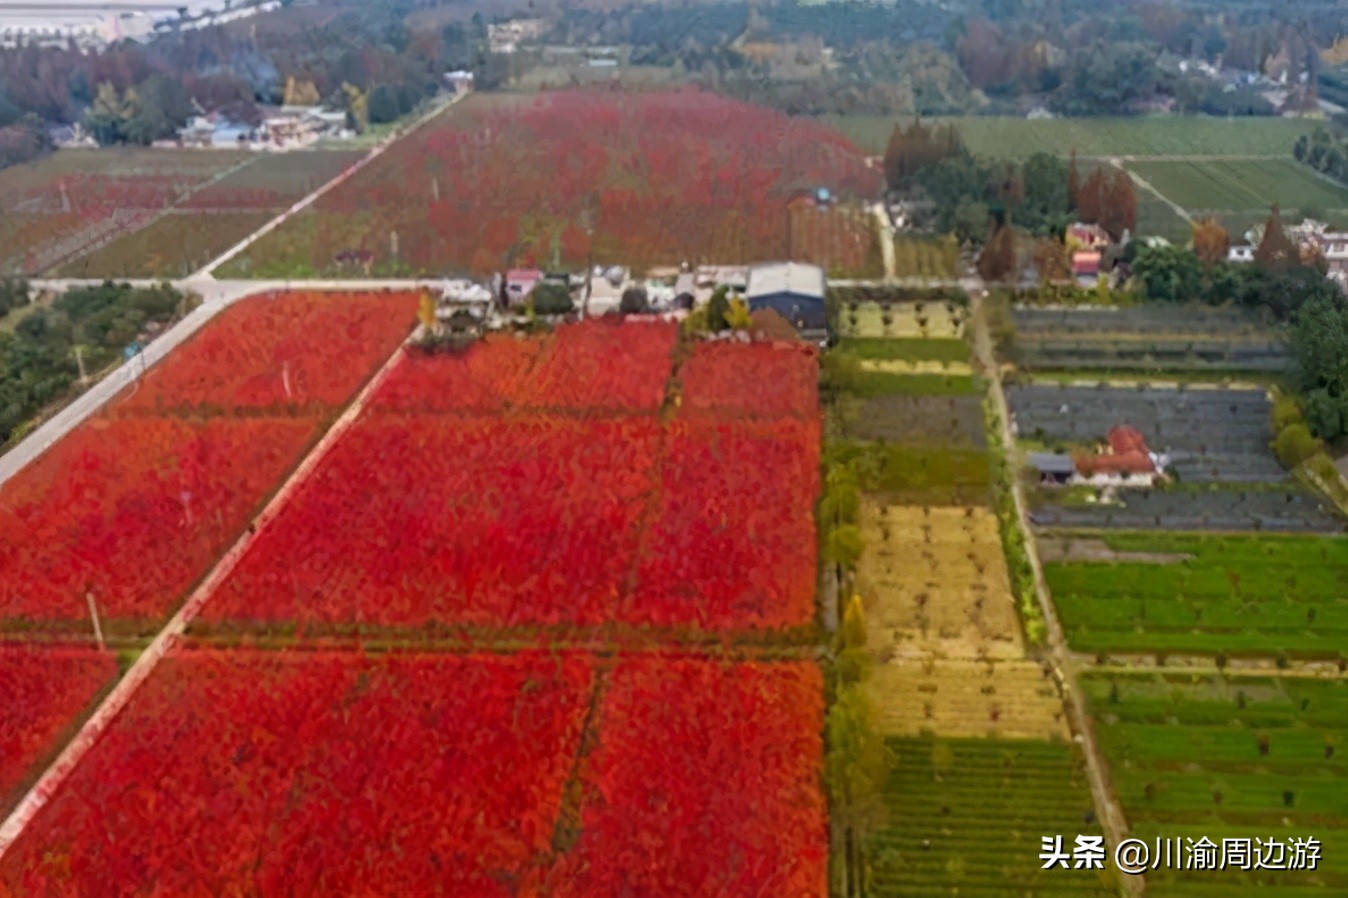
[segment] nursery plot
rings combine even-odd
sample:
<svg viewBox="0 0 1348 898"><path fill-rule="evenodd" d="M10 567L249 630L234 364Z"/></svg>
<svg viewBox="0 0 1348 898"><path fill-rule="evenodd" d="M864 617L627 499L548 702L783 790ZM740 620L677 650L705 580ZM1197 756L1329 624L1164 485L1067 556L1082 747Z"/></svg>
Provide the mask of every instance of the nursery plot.
<svg viewBox="0 0 1348 898"><path fill-rule="evenodd" d="M1260 390L1193 390L1036 385L1008 387L1007 394L1018 436L1064 446L1093 445L1115 426L1130 426L1141 432L1151 451L1168 455L1174 472L1181 483L1283 483L1288 477L1268 447L1273 435L1269 417L1271 406L1266 393Z"/></svg>
<svg viewBox="0 0 1348 898"><path fill-rule="evenodd" d="M7 813L19 791L36 774L41 764L59 751L62 735L70 731L101 690L117 676L116 656L92 648L44 644L0 643L0 694L4 699L0 706L0 815Z"/></svg>
<svg viewBox="0 0 1348 898"><path fill-rule="evenodd" d="M625 264L640 269L687 260L732 264L791 257L795 240L829 271L863 274L875 272L875 229L841 211L791 222L790 201L804 191L825 187L844 201L876 194L881 173L867 166L865 155L837 133L816 124L699 91L621 93L599 90L563 90L524 95L474 95L395 144L380 158L226 267L228 276L351 274L339 260L354 252L369 255L374 274L463 271L481 276L511 264L576 268L594 264Z"/></svg>
<svg viewBox="0 0 1348 898"><path fill-rule="evenodd" d="M962 339L968 313L966 307L952 303L932 301L923 303L898 301L886 302L844 302L838 313L838 327L843 337L872 338L896 337L901 338L929 338Z"/></svg>
<svg viewBox="0 0 1348 898"><path fill-rule="evenodd" d="M222 213L189 212L174 210L151 223L61 267L57 273L60 277L79 278L185 278L205 266L226 249L260 228L274 217L274 213L229 210Z"/></svg>
<svg viewBox="0 0 1348 898"><path fill-rule="evenodd" d="M0 488L0 625L9 630L45 627L89 633L91 595L108 629L135 632L153 629L204 570L235 539L266 496L298 460L315 435L317 421L303 418L212 419L193 421L164 418L111 419L100 416L82 425Z"/></svg>
<svg viewBox="0 0 1348 898"><path fill-rule="evenodd" d="M204 618L270 629L291 627L348 630L360 627L422 627L433 624L498 624L597 623L614 615L618 594L636 556L643 496L649 491L661 433L654 421L581 422L565 419L460 419L369 413L348 431L302 485L275 523L263 533L204 609Z"/></svg>
<svg viewBox="0 0 1348 898"><path fill-rule="evenodd" d="M1341 747L1348 741L1348 685L1344 681L1097 673L1083 677L1082 685L1095 717L1097 735L1134 837L1150 840L1159 837L1207 838L1221 845L1224 838L1316 838L1323 845L1317 870L1157 870L1147 873L1148 892L1160 895L1194 894L1197 889L1245 891L1257 888L1290 894L1340 894L1348 889L1348 764Z"/></svg>
<svg viewBox="0 0 1348 898"><path fill-rule="evenodd" d="M805 661L762 664L650 657L620 660L611 674L597 711L598 745L585 760L578 840L551 871L546 893L559 896L657 895L684 898L717 895L769 895L796 898L826 898L828 859L827 814L820 773L823 762L823 681L818 667Z"/></svg>
<svg viewBox="0 0 1348 898"><path fill-rule="evenodd" d="M1032 370L1062 370L1138 372L1186 372L1219 371L1278 374L1291 363L1285 341L1263 321L1240 310L1146 305L1127 309L1067 309L1018 308L1012 313L1016 329L1015 360L1019 366Z"/></svg>
<svg viewBox="0 0 1348 898"><path fill-rule="evenodd" d="M1226 536L1154 533L1109 534L1099 538L1111 550L1152 553L1181 558L1167 563L1090 561L1056 562L1045 565L1046 578L1072 646L1085 651L1176 651L1239 655L1284 653L1300 657L1340 657L1348 638L1348 541L1310 536Z"/></svg>
<svg viewBox="0 0 1348 898"><path fill-rule="evenodd" d="M1021 657L1023 649L1015 603L1011 593L996 518L987 508L886 505L867 500L862 505L860 524L866 546L857 568L858 587L867 602L868 646L881 657L933 654L958 656Z"/></svg>
<svg viewBox="0 0 1348 898"><path fill-rule="evenodd" d="M898 657L874 667L868 687L878 711L880 730L887 735L902 736L934 735L944 737L1022 739L1070 739L1059 686L1048 670L1037 662L1013 659L935 658Z"/></svg>
<svg viewBox="0 0 1348 898"><path fill-rule="evenodd" d="M324 409L344 404L410 333L418 300L416 292L328 293L317 291L291 291L259 295L234 303L161 365L155 367L125 392L123 400L113 408L116 413L158 412L250 413L270 409Z"/></svg>
<svg viewBox="0 0 1348 898"><path fill-rule="evenodd" d="M0 178L0 267L31 275L41 273L104 243L150 223L157 215L180 202L212 178L250 161L246 154L227 152L212 153L150 149L61 150L45 158L6 169Z"/></svg>
<svg viewBox="0 0 1348 898"><path fill-rule="evenodd" d="M548 851L585 716L594 675L585 659L530 654L510 656L286 655L237 649L229 652L181 651L165 660L0 863L0 892L33 895L169 892L176 894L425 894L438 890L477 896L514 895L512 884Z"/></svg>
<svg viewBox="0 0 1348 898"><path fill-rule="evenodd" d="M1038 858L1042 836L1054 834L1099 835L1082 757L1065 741L936 738L925 736L887 739L897 759L884 794L889 810L888 824L870 841L874 861L872 894L879 896L948 895L994 896L1007 894L1011 883L1017 896L1114 896L1118 891L1110 871L1043 869Z"/></svg>
<svg viewBox="0 0 1348 898"><path fill-rule="evenodd" d="M980 448L986 445L982 405L978 397L973 395L945 396L889 394L875 397L859 403L847 422L847 435L859 439L899 443L935 443Z"/></svg>
<svg viewBox="0 0 1348 898"><path fill-rule="evenodd" d="M1050 489L1036 495L1037 506L1030 511L1031 521L1038 527L1047 529L1062 528L1124 530L1153 529L1179 531L1251 532L1325 534L1343 533L1345 524L1340 514L1324 500L1289 483L1277 488L1229 489L1209 485L1192 488L1137 489L1119 490L1113 501L1082 504L1058 504L1062 497Z"/></svg>
<svg viewBox="0 0 1348 898"><path fill-rule="evenodd" d="M816 417L818 413L818 351L809 345L785 343L757 343L746 346L721 342L703 342L695 345L690 356L680 368L681 396L681 414L690 417L711 417L720 419L773 418L788 416Z"/></svg>

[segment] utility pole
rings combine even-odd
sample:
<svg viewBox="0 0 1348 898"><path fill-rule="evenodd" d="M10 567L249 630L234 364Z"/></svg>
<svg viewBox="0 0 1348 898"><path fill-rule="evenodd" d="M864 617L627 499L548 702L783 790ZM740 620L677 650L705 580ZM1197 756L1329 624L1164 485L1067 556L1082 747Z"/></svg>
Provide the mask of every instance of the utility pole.
<svg viewBox="0 0 1348 898"><path fill-rule="evenodd" d="M93 628L95 638L100 650L105 650L106 647L97 610L96 602L92 591L86 591L86 599L91 617Z"/></svg>
<svg viewBox="0 0 1348 898"><path fill-rule="evenodd" d="M77 344L74 348L74 352L78 367L80 380L79 381L82 387L87 386L88 381L88 377L83 358L82 345Z"/></svg>

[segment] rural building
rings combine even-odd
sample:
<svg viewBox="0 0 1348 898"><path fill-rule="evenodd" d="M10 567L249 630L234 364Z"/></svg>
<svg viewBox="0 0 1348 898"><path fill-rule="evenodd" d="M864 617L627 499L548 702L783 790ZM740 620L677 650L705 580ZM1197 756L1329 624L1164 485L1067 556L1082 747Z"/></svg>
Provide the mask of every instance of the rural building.
<svg viewBox="0 0 1348 898"><path fill-rule="evenodd" d="M1065 241L1069 247L1076 246L1084 250L1099 251L1110 245L1112 241L1108 233L1099 224L1088 224L1077 222L1066 228Z"/></svg>
<svg viewBox="0 0 1348 898"><path fill-rule="evenodd" d="M792 324L806 340L827 341L827 316L825 308L826 277L823 270L817 266L786 262L754 266L750 269L745 296L751 312L767 309L772 309Z"/></svg>
<svg viewBox="0 0 1348 898"><path fill-rule="evenodd" d="M1073 276L1079 282L1086 285L1094 285L1097 281L1101 271L1102 253L1097 251L1083 251L1074 252L1072 259Z"/></svg>
<svg viewBox="0 0 1348 898"><path fill-rule="evenodd" d="M1077 481L1095 486L1151 486L1162 472L1159 458L1150 452L1142 434L1134 428L1125 426L1115 426L1108 432L1103 450L1092 455L1082 453L1076 456Z"/></svg>
<svg viewBox="0 0 1348 898"><path fill-rule="evenodd" d="M1027 455L1030 466L1039 474L1041 484L1065 485L1075 476L1076 466L1074 461L1070 456L1060 453L1031 452Z"/></svg>
<svg viewBox="0 0 1348 898"><path fill-rule="evenodd" d="M1343 291L1348 292L1348 232L1327 232L1321 235L1321 244L1323 253L1327 266L1327 273L1330 279L1334 280Z"/></svg>
<svg viewBox="0 0 1348 898"><path fill-rule="evenodd" d="M506 272L504 284L504 291L507 302L511 304L520 304L524 302L533 290L543 279L543 273L536 269L513 269Z"/></svg>
<svg viewBox="0 0 1348 898"><path fill-rule="evenodd" d="M1254 247L1249 245L1236 245L1229 248L1227 256L1228 263L1243 264L1249 264L1254 262Z"/></svg>

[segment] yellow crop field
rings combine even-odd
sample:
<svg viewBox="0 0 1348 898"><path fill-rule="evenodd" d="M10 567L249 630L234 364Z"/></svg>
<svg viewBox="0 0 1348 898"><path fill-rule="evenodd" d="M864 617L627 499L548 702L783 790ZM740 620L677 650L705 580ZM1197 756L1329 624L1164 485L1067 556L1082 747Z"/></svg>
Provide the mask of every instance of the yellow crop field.
<svg viewBox="0 0 1348 898"><path fill-rule="evenodd" d="M845 305L839 313L839 328L843 337L879 338L884 337L909 338L921 337L962 339L968 311L962 306L937 302L897 302L891 303L861 302L854 308Z"/></svg>
<svg viewBox="0 0 1348 898"><path fill-rule="evenodd" d="M1025 660L978 661L974 660L904 659L877 666L868 683L877 707L880 728L885 735L908 736L928 734L947 737L991 737L1007 739L1070 739L1057 680L1037 662Z"/></svg>
<svg viewBox="0 0 1348 898"><path fill-rule="evenodd" d="M904 656L1019 658L1023 655L1022 641L995 516L986 507L885 505L869 500L863 503L860 519L866 549L859 562L857 581L867 612L868 644L881 660Z"/></svg>

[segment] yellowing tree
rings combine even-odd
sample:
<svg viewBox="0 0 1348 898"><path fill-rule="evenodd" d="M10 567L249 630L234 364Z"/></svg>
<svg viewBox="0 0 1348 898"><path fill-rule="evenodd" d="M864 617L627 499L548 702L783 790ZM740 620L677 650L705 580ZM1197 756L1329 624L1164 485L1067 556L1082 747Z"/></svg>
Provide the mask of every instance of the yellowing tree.
<svg viewBox="0 0 1348 898"><path fill-rule="evenodd" d="M436 316L436 302L430 290L421 290L418 313L419 321L428 332L434 330L437 321Z"/></svg>
<svg viewBox="0 0 1348 898"><path fill-rule="evenodd" d="M745 301L737 296L733 296L729 302L725 314L725 320L727 327L736 330L745 330L750 326L751 322L749 309Z"/></svg>

